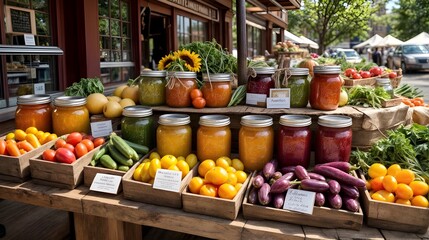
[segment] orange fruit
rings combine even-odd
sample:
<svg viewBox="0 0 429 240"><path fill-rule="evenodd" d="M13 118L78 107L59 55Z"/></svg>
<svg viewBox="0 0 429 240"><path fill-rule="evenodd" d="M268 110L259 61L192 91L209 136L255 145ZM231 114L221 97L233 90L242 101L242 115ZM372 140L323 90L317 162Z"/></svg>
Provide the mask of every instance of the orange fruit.
<svg viewBox="0 0 429 240"><path fill-rule="evenodd" d="M235 186L235 187L237 191L238 192L241 188L243 184L241 183L237 183Z"/></svg>
<svg viewBox="0 0 429 240"><path fill-rule="evenodd" d="M414 196L421 195L426 195L428 193L429 189L429 187L427 183L422 181L412 181L409 185L413 191L414 195Z"/></svg>
<svg viewBox="0 0 429 240"><path fill-rule="evenodd" d="M204 185L204 180L200 177L193 177L190 182L188 186L189 187L189 191L196 194L199 194L200 192L201 187Z"/></svg>
<svg viewBox="0 0 429 240"><path fill-rule="evenodd" d="M198 167L198 172L201 177L205 177L206 173L211 169L215 167L216 165L214 161L210 159L206 159L208 160L204 160Z"/></svg>
<svg viewBox="0 0 429 240"><path fill-rule="evenodd" d="M247 174L243 171L241 170L239 170L235 172L235 174L237 177L237 183L243 183L245 182L247 178Z"/></svg>
<svg viewBox="0 0 429 240"><path fill-rule="evenodd" d="M425 207L425 208L429 207L429 203L428 199L423 196L419 195L411 199L411 204L412 206Z"/></svg>
<svg viewBox="0 0 429 240"><path fill-rule="evenodd" d="M406 199L411 199L413 196L413 191L411 187L406 184L402 183L399 183L395 192L397 198Z"/></svg>
<svg viewBox="0 0 429 240"><path fill-rule="evenodd" d="M369 181L371 186L371 190L377 192L375 191L384 190L383 186L383 182L384 176L381 176L374 178Z"/></svg>
<svg viewBox="0 0 429 240"><path fill-rule="evenodd" d="M236 177L235 173L231 172L228 172L228 178L227 183L228 183L234 186L237 184L237 175Z"/></svg>
<svg viewBox="0 0 429 240"><path fill-rule="evenodd" d="M190 169L189 165L188 164L185 160L179 160L176 165L178 169L182 172L182 179L189 173Z"/></svg>
<svg viewBox="0 0 429 240"><path fill-rule="evenodd" d="M222 168L226 169L230 166L227 160L226 159L221 157L222 158L218 158L216 161L216 166L222 167Z"/></svg>
<svg viewBox="0 0 429 240"><path fill-rule="evenodd" d="M384 189L390 192L395 192L395 191L397 187L397 182L396 178L391 175L387 175L383 177L382 184Z"/></svg>
<svg viewBox="0 0 429 240"><path fill-rule="evenodd" d="M229 166L231 167L229 167L225 170L227 170L227 172L235 173L237 170L233 167Z"/></svg>
<svg viewBox="0 0 429 240"><path fill-rule="evenodd" d="M177 165L171 165L168 169L168 170L179 171L180 171L180 170ZM183 175L182 173L182 177L183 179Z"/></svg>
<svg viewBox="0 0 429 240"><path fill-rule="evenodd" d="M218 166L211 169L206 173L205 178L206 181L215 185L220 185L226 183L228 179L228 172L223 168Z"/></svg>
<svg viewBox="0 0 429 240"><path fill-rule="evenodd" d="M415 175L414 172L408 169L404 169L400 171L395 175L395 177L398 183L410 184L415 179Z"/></svg>
<svg viewBox="0 0 429 240"><path fill-rule="evenodd" d="M217 195L217 187L214 185L209 183L207 184L203 184L205 185L201 186L200 190L200 194L205 196L216 197Z"/></svg>
<svg viewBox="0 0 429 240"><path fill-rule="evenodd" d="M162 157L160 161L161 161L161 165L162 169L168 169L170 166L175 165L176 165L177 161L177 158L175 156L171 155L166 155Z"/></svg>
<svg viewBox="0 0 429 240"><path fill-rule="evenodd" d="M379 163L373 163L368 170L368 175L373 179L377 177L384 176L387 174L387 169L383 164Z"/></svg>
<svg viewBox="0 0 429 240"><path fill-rule="evenodd" d="M236 188L232 185L228 183L225 183L221 185L218 190L218 194L220 198L228 199L232 199L236 196L237 192Z"/></svg>
<svg viewBox="0 0 429 240"><path fill-rule="evenodd" d="M387 175L397 176L396 175L397 173L402 170L399 164L394 164L390 166L387 170Z"/></svg>
<svg viewBox="0 0 429 240"><path fill-rule="evenodd" d="M391 193L385 190L381 190L374 192L371 196L371 198L378 201L389 202L393 203L395 200L395 196Z"/></svg>
<svg viewBox="0 0 429 240"><path fill-rule="evenodd" d="M411 204L410 200L406 199L397 198L395 202L396 203L406 205L411 205Z"/></svg>

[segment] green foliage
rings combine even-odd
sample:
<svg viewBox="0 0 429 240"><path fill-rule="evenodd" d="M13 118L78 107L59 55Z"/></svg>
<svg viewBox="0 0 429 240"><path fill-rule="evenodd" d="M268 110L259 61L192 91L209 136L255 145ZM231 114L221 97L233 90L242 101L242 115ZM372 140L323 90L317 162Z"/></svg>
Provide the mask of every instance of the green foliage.
<svg viewBox="0 0 429 240"><path fill-rule="evenodd" d="M390 94L385 91L383 87L375 87L375 88L368 86L363 86L357 85L352 88L348 91L349 99L348 104L351 105L361 105L365 107L381 108L382 106L382 101L388 100L392 98L391 97Z"/></svg>
<svg viewBox="0 0 429 240"><path fill-rule="evenodd" d="M86 97L89 95L93 93L103 93L104 91L104 87L103 83L98 79L100 78L81 78L79 82L75 82L70 86L66 88L65 93L66 96L81 96Z"/></svg>
<svg viewBox="0 0 429 240"><path fill-rule="evenodd" d="M393 10L394 15L393 16L394 20L392 24L393 26L392 34L403 40L407 40L415 36L423 31L428 31L429 27L429 14L427 14L429 11L429 0L399 0L398 2L399 8Z"/></svg>

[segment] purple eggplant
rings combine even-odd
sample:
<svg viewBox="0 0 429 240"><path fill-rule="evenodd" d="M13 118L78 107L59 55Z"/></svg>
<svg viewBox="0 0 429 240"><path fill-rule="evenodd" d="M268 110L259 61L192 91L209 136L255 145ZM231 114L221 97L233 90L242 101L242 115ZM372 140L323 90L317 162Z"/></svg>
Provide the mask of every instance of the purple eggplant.
<svg viewBox="0 0 429 240"><path fill-rule="evenodd" d="M288 188L290 188L292 184L291 181L287 180L287 179L282 177L274 182L271 186L270 192L273 193L281 193L285 192Z"/></svg>
<svg viewBox="0 0 429 240"><path fill-rule="evenodd" d="M308 172L308 176L312 179L314 179L322 181L326 181L326 178L323 176L319 174L312 172Z"/></svg>
<svg viewBox="0 0 429 240"><path fill-rule="evenodd" d="M281 172L277 171L272 175L272 177L271 178L276 180L280 178L280 176L281 178L283 174Z"/></svg>
<svg viewBox="0 0 429 240"><path fill-rule="evenodd" d="M276 160L272 160L268 162L264 165L264 166L262 171L263 175L267 180L270 179L275 172L277 167L277 162Z"/></svg>
<svg viewBox="0 0 429 240"><path fill-rule="evenodd" d="M297 166L285 166L287 167L283 167L279 170L284 174L291 172L294 172L296 167Z"/></svg>
<svg viewBox="0 0 429 240"><path fill-rule="evenodd" d="M261 205L268 205L271 201L271 196L270 191L271 187L268 183L264 183L261 187L258 192L258 200Z"/></svg>
<svg viewBox="0 0 429 240"><path fill-rule="evenodd" d="M254 177L252 183L253 187L258 189L263 185L261 184L265 183L265 179L262 177L264 176L258 175Z"/></svg>
<svg viewBox="0 0 429 240"><path fill-rule="evenodd" d="M283 178L290 181L294 180L296 177L295 173L294 172L290 172L285 174L280 178Z"/></svg>
<svg viewBox="0 0 429 240"><path fill-rule="evenodd" d="M329 188L329 187L328 183L324 181L320 181L315 179L305 179L301 181L300 185L301 189L316 192L324 192L328 190Z"/></svg>
<svg viewBox="0 0 429 240"><path fill-rule="evenodd" d="M294 172L295 172L295 174L299 180L310 179L310 178L307 171L303 166L297 165Z"/></svg>
<svg viewBox="0 0 429 240"><path fill-rule="evenodd" d="M360 194L359 195L359 190L354 186L347 185L343 184L341 187L340 195L345 196L352 198L358 198Z"/></svg>
<svg viewBox="0 0 429 240"><path fill-rule="evenodd" d="M329 191L333 194L338 194L340 192L341 188L340 184L335 180L331 179L327 182L329 186Z"/></svg>
<svg viewBox="0 0 429 240"><path fill-rule="evenodd" d="M249 190L248 198L247 198L249 203L253 204L257 204L258 202L258 193L259 189L252 187L250 191Z"/></svg>
<svg viewBox="0 0 429 240"><path fill-rule="evenodd" d="M319 206L320 207L324 205L325 203L325 197L323 193L317 192L315 196L315 206Z"/></svg>
<svg viewBox="0 0 429 240"><path fill-rule="evenodd" d="M338 194L332 194L328 193L327 196L328 194L327 198L330 206L335 209L340 209L342 206L342 199L340 195Z"/></svg>
<svg viewBox="0 0 429 240"><path fill-rule="evenodd" d="M356 199L355 198L343 197L342 200L344 209L345 209L352 212L358 212L360 207L359 201Z"/></svg>
<svg viewBox="0 0 429 240"><path fill-rule="evenodd" d="M331 162L320 164L317 165L328 166L333 167L338 169L344 172L349 173L350 171L359 169L360 168L353 165L352 165L348 162L337 161L335 162Z"/></svg>
<svg viewBox="0 0 429 240"><path fill-rule="evenodd" d="M325 177L330 178L336 180L341 184L346 184L358 187L365 187L365 183L363 180L353 176L336 168L328 166L320 165L316 165L313 170L315 172L324 176Z"/></svg>
<svg viewBox="0 0 429 240"><path fill-rule="evenodd" d="M277 193L273 195L273 197L272 202L274 207L277 208L281 209L283 206L285 198L285 194L284 192L282 193Z"/></svg>

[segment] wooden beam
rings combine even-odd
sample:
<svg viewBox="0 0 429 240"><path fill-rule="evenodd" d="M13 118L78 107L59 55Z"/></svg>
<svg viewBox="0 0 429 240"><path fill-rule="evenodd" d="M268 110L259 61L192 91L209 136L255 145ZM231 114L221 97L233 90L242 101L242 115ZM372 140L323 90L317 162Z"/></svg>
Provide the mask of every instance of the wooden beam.
<svg viewBox="0 0 429 240"><path fill-rule="evenodd" d="M245 0L236 0L237 22L237 47L238 57L237 61L238 67L238 85L247 84L247 47L246 24L246 13Z"/></svg>

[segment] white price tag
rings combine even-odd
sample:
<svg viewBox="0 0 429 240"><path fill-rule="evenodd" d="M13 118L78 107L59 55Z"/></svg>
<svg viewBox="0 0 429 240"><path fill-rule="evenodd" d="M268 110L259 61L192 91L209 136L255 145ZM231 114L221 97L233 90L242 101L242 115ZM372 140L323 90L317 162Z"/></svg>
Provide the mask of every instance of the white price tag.
<svg viewBox="0 0 429 240"><path fill-rule="evenodd" d="M254 105L264 107L266 106L266 101L267 95L265 94L260 94L246 93L246 104L250 105Z"/></svg>
<svg viewBox="0 0 429 240"><path fill-rule="evenodd" d="M33 46L37 45L35 43L35 39L34 35L30 34L24 34L24 41L25 45L29 46Z"/></svg>
<svg viewBox="0 0 429 240"><path fill-rule="evenodd" d="M288 188L283 207L283 209L299 212L312 215L314 206L315 196L316 192L301 190Z"/></svg>
<svg viewBox="0 0 429 240"><path fill-rule="evenodd" d="M45 94L45 83L35 83L33 86L34 94Z"/></svg>
<svg viewBox="0 0 429 240"><path fill-rule="evenodd" d="M154 180L153 188L158 189L175 192L179 192L180 190L182 172L181 171L177 171L162 169L158 169Z"/></svg>
<svg viewBox="0 0 429 240"><path fill-rule="evenodd" d="M121 176L111 175L107 174L97 173L90 187L90 191L95 191L113 194L117 194L118 192L119 186L121 182L122 177Z"/></svg>
<svg viewBox="0 0 429 240"><path fill-rule="evenodd" d="M107 136L111 134L113 131L112 124L111 120L107 120L109 121L105 121L91 122L91 133L94 138Z"/></svg>
<svg viewBox="0 0 429 240"><path fill-rule="evenodd" d="M290 98L267 98L267 108L290 108Z"/></svg>

